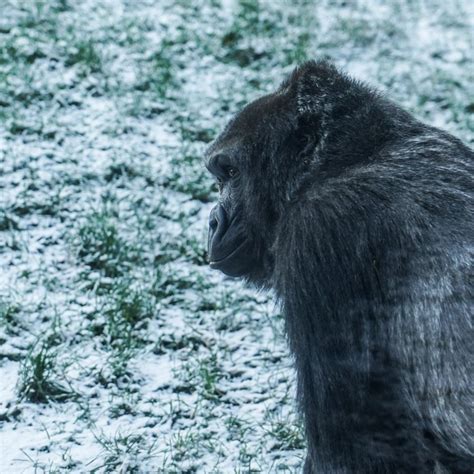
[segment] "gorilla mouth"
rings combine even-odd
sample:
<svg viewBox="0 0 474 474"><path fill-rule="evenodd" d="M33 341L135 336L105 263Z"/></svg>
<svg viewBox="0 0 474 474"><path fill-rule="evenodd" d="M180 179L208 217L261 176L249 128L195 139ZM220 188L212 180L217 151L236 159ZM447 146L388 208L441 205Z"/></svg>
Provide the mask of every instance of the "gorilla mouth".
<svg viewBox="0 0 474 474"><path fill-rule="evenodd" d="M243 228L239 220L240 213L234 211L230 221L228 215L222 205L218 205L213 208L210 216L208 240L208 251L210 268L219 270L228 276L237 277L247 275L255 264L252 240Z"/></svg>
<svg viewBox="0 0 474 474"><path fill-rule="evenodd" d="M248 239L244 239L237 247L224 257L218 260L211 260L209 263L212 269L213 268L217 268L228 260L234 258L242 249L247 242Z"/></svg>

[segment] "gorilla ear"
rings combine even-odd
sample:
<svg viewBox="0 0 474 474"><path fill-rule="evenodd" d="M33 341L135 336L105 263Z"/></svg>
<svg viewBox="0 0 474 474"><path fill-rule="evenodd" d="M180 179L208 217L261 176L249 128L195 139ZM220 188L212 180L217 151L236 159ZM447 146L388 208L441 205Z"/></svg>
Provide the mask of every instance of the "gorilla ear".
<svg viewBox="0 0 474 474"><path fill-rule="evenodd" d="M295 132L295 139L297 143L298 157L298 161L307 162L305 161L310 160L315 148L318 144L321 138L321 124L320 117L314 114L304 113L299 113L298 117L297 128Z"/></svg>
<svg viewBox="0 0 474 474"><path fill-rule="evenodd" d="M321 137L321 118L319 115L303 111L296 113L291 121L292 125L291 130L284 141L285 154L294 157L296 161L301 163L310 160L316 147L320 141Z"/></svg>
<svg viewBox="0 0 474 474"><path fill-rule="evenodd" d="M289 92L296 102L296 109L299 116L318 115L322 119L326 114L329 103L328 91L332 87L339 76L335 66L326 61L309 61L296 68L287 80L280 86Z"/></svg>
<svg viewBox="0 0 474 474"><path fill-rule="evenodd" d="M315 148L320 142L331 112L332 102L333 86L338 86L337 82L341 76L333 65L325 61L308 61L297 67L285 82L280 86L280 94L284 95L293 125L292 131L285 144L291 155L296 156L297 162L304 162L312 159Z"/></svg>

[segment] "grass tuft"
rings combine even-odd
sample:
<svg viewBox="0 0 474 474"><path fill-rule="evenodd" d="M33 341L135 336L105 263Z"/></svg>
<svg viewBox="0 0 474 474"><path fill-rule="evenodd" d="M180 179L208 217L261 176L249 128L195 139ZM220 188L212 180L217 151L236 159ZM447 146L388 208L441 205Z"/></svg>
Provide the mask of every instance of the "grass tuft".
<svg viewBox="0 0 474 474"><path fill-rule="evenodd" d="M69 67L76 65L80 65L84 67L86 72L93 73L97 73L102 71L102 57L94 41L90 39L86 40L81 40L71 46L67 54L65 61L65 65Z"/></svg>
<svg viewBox="0 0 474 474"><path fill-rule="evenodd" d="M17 316L20 311L20 306L14 303L3 297L0 297L0 325L12 325L16 324L16 320Z"/></svg>
<svg viewBox="0 0 474 474"><path fill-rule="evenodd" d="M94 467L92 472L97 472L103 469L106 472L120 472L133 474L142 472L140 469L144 461L149 460L156 456L157 447L156 446L156 441L150 443L140 434L133 434L117 432L114 436L108 436L103 433L99 435L95 435L95 438L102 448L102 452L100 456L101 464ZM93 462L97 461L94 458Z"/></svg>
<svg viewBox="0 0 474 474"><path fill-rule="evenodd" d="M118 228L115 222L115 217L109 209L105 208L99 211L94 211L88 215L78 230L76 243L77 247L77 255L90 269L102 272L106 277L115 278L123 275L127 268L136 258L135 254L127 241L120 236Z"/></svg>
<svg viewBox="0 0 474 474"><path fill-rule="evenodd" d="M56 364L57 354L47 342L43 342L38 345L34 345L21 365L17 389L20 399L29 401L35 403L46 403L50 401L64 401L70 398L73 394L71 390L63 384L58 381L57 369Z"/></svg>
<svg viewBox="0 0 474 474"><path fill-rule="evenodd" d="M154 312L154 300L145 290L137 289L133 289L129 281L126 280L117 282L108 297L109 301L108 305L103 311L106 321L105 333L107 338L108 344L113 348L131 348L138 342L134 340L134 335L135 331L146 328L147 320L153 316Z"/></svg>

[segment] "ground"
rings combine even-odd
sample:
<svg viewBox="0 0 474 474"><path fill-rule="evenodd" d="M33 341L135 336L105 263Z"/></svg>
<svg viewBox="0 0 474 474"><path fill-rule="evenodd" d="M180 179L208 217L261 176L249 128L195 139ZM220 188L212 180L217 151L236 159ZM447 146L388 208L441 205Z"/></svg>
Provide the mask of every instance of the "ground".
<svg viewBox="0 0 474 474"><path fill-rule="evenodd" d="M444 128L466 141L473 140L473 5L466 1L379 1L131 0L0 0L0 472L94 472L187 473L299 472L304 458L304 438L294 404L294 374L279 309L271 294L259 293L208 269L206 262L206 229L208 213L216 196L215 186L203 167L202 157L207 145L240 106L277 86L297 63L309 58L328 58L355 76L378 87L421 119Z"/></svg>

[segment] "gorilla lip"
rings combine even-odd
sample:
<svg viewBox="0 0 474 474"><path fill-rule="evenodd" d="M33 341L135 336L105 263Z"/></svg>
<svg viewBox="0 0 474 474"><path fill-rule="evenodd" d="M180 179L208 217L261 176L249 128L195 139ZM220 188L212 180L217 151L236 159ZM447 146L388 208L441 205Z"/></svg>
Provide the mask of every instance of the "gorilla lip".
<svg viewBox="0 0 474 474"><path fill-rule="evenodd" d="M247 241L247 239L244 239L239 245L226 256L218 260L213 260L208 263L212 267L216 265L218 265L222 263L228 259L234 256L243 246Z"/></svg>

